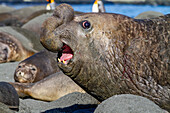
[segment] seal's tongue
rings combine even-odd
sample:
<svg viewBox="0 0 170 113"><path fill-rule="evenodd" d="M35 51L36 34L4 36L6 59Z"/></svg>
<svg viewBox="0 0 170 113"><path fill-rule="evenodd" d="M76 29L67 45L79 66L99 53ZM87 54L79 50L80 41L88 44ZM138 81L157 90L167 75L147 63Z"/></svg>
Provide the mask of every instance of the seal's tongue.
<svg viewBox="0 0 170 113"><path fill-rule="evenodd" d="M67 64L69 60L73 57L73 53L71 49L68 45L64 45L62 48L62 55L59 60L60 63L61 61L65 64Z"/></svg>

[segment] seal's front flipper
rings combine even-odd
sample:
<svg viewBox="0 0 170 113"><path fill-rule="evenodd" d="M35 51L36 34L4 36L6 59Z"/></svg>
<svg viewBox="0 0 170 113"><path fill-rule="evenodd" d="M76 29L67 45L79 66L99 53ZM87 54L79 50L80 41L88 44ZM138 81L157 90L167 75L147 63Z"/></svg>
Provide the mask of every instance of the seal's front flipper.
<svg viewBox="0 0 170 113"><path fill-rule="evenodd" d="M30 96L26 93L28 92L27 89L29 89L32 85L32 83L23 83L13 82L9 82L15 89L17 92L19 96L19 97L24 98Z"/></svg>

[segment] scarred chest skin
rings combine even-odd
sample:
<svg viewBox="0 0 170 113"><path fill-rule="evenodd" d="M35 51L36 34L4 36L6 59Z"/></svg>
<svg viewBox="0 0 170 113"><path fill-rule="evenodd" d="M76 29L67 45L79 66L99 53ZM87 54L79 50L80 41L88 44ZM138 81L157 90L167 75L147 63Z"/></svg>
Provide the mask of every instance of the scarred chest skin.
<svg viewBox="0 0 170 113"><path fill-rule="evenodd" d="M146 97L152 100L161 107L169 111L170 111L170 82L169 59L169 53L170 48L169 44L170 32L170 15L165 15L165 16L150 20L136 20L126 16L117 14L100 13L98 14L93 13L83 14L80 16L74 17L73 9L69 5L63 4L55 8L53 16L46 20L43 25L41 37L40 41L47 49L55 52L60 51L64 43L72 49L73 53L73 57L68 64L58 63L58 65L63 72L70 77L79 85L90 94L92 95L100 101L102 101L114 95L119 94L134 94ZM83 22L87 20L90 24L90 27L86 28L83 27ZM53 21L53 24L50 24L50 21Z"/></svg>

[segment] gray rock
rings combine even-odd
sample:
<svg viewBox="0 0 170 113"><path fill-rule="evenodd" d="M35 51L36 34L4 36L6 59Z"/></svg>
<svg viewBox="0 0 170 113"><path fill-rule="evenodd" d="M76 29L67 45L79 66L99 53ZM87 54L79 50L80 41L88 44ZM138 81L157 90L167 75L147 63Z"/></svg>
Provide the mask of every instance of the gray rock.
<svg viewBox="0 0 170 113"><path fill-rule="evenodd" d="M66 111L70 111L70 110L74 111L83 109L83 111L94 111L94 110L97 106L99 103L98 101L91 96L89 94L85 93L74 92L62 97L55 101L50 102L46 102L32 99L20 99L20 109L18 113L29 113L27 112L33 113L37 113L44 112L49 113L49 112Z"/></svg>
<svg viewBox="0 0 170 113"><path fill-rule="evenodd" d="M116 95L111 97L104 101L100 104L99 104L94 113L168 113L168 112L162 109L153 102L146 98L139 96L128 94L124 94L120 95Z"/></svg>
<svg viewBox="0 0 170 113"><path fill-rule="evenodd" d="M20 99L20 103L19 110L17 113L40 113L49 103L50 105L50 102L46 102L33 99L29 98L31 99L27 98L29 99Z"/></svg>
<svg viewBox="0 0 170 113"><path fill-rule="evenodd" d="M96 99L89 95L90 94L84 93L74 92L62 97L59 99L55 101L51 102L52 103L47 105L49 106L46 106L46 110L43 110L47 112L45 113L56 112L58 113L59 112L72 112L83 109L85 111L87 111L92 108L96 108L97 104L99 104L99 103Z"/></svg>
<svg viewBox="0 0 170 113"><path fill-rule="evenodd" d="M0 112L3 113L14 113L14 111L10 110L8 106L0 102Z"/></svg>
<svg viewBox="0 0 170 113"><path fill-rule="evenodd" d="M0 102L4 103L4 104L8 105L9 108L14 110L18 110L19 108L19 97L14 87L10 84L6 82L0 82Z"/></svg>

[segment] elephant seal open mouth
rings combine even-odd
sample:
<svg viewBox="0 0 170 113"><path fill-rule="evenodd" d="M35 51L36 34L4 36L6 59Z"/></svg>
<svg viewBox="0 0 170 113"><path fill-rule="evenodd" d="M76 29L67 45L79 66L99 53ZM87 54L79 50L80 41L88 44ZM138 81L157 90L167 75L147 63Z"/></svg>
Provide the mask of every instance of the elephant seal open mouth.
<svg viewBox="0 0 170 113"><path fill-rule="evenodd" d="M53 52L58 52L58 65L63 72L70 77L86 91L100 101L102 101L116 94L134 94L146 97L150 99L163 108L170 111L170 72L169 68L170 48L169 44L170 32L170 14L153 19L148 19L140 20L131 18L123 15L111 13L88 13L77 16L75 16L72 7L66 4L60 4L55 10L52 16L50 17L43 23L41 37L40 41L44 47Z"/></svg>

